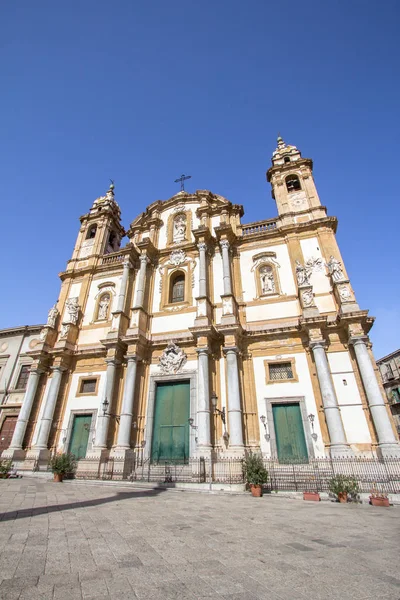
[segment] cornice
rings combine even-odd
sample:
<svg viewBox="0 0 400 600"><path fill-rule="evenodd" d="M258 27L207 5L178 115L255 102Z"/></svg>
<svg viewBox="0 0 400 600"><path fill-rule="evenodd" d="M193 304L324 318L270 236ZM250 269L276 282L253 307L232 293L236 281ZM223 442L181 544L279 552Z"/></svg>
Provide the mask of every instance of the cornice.
<svg viewBox="0 0 400 600"><path fill-rule="evenodd" d="M0 337L8 337L16 335L24 334L29 333L39 333L45 325L41 324L42 325L29 325L13 327L0 330Z"/></svg>

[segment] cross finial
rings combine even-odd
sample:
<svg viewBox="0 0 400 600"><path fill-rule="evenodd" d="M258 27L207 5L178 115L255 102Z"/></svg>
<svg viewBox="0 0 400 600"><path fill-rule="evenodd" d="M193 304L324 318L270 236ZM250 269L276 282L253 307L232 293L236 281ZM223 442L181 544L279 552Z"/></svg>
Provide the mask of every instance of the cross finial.
<svg viewBox="0 0 400 600"><path fill-rule="evenodd" d="M110 190L114 190L115 185L114 184L114 180L110 179L111 184L110 184L109 188Z"/></svg>
<svg viewBox="0 0 400 600"><path fill-rule="evenodd" d="M184 191L184 181L189 179L192 177L190 176L185 176L183 173L180 178L176 179L175 182L176 183L180 182L181 187L181 191Z"/></svg>

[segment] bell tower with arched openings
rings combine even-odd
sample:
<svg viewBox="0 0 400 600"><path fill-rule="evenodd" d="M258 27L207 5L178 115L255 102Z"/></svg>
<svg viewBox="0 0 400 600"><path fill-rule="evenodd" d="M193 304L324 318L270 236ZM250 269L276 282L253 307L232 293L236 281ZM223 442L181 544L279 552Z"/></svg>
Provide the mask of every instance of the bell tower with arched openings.
<svg viewBox="0 0 400 600"><path fill-rule="evenodd" d="M120 209L114 197L114 184L111 184L105 195L100 197L95 200L89 212L80 218L81 226L77 239L72 257L68 264L67 270L69 271L93 263L99 256L119 251L121 240L125 233L120 221L121 217ZM85 264L81 264L83 260Z"/></svg>
<svg viewBox="0 0 400 600"><path fill-rule="evenodd" d="M326 209L321 204L313 177L313 161L308 158L302 158L300 151L295 146L286 144L280 135L277 140L278 145L272 156L272 166L267 172L267 180L272 184L272 196L276 201L278 213L282 218L282 224L303 222L326 217Z"/></svg>

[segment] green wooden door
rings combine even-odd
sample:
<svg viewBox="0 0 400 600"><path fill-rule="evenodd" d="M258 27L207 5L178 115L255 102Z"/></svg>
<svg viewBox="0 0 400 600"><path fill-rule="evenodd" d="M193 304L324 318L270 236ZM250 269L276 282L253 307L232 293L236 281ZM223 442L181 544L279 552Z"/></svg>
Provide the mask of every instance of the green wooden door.
<svg viewBox="0 0 400 600"><path fill-rule="evenodd" d="M92 415L75 415L74 418L69 447L69 452L74 455L76 459L82 458L86 456L88 442L90 429L91 429Z"/></svg>
<svg viewBox="0 0 400 600"><path fill-rule="evenodd" d="M189 382L180 382L178 383L162 383L157 385L154 418L151 458L153 462L167 461L176 462L186 462L189 457L189 426L188 421L190 414L190 391Z"/></svg>
<svg viewBox="0 0 400 600"><path fill-rule="evenodd" d="M308 462L308 455L301 415L300 407L297 402L292 404L273 404L273 416L276 439L278 458L280 462Z"/></svg>

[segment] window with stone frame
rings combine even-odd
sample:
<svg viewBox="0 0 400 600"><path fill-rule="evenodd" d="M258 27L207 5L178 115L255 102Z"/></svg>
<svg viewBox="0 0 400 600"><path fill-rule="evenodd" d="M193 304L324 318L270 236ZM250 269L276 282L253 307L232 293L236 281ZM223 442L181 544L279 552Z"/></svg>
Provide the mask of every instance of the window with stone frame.
<svg viewBox="0 0 400 600"><path fill-rule="evenodd" d="M97 384L97 378L88 378L86 379L82 379L80 385L79 393L82 394L93 394L96 392Z"/></svg>
<svg viewBox="0 0 400 600"><path fill-rule="evenodd" d="M16 385L16 389L18 389L25 390L27 386L28 381L30 372L30 366L28 365L23 365L21 368Z"/></svg>
<svg viewBox="0 0 400 600"><path fill-rule="evenodd" d="M170 291L169 302L172 303L184 302L185 296L185 275L180 271L171 277L170 284Z"/></svg>
<svg viewBox="0 0 400 600"><path fill-rule="evenodd" d="M293 371L292 362L288 361L289 362L269 363L268 367L269 371L269 377L270 381L279 381L291 379L294 379L294 375Z"/></svg>

